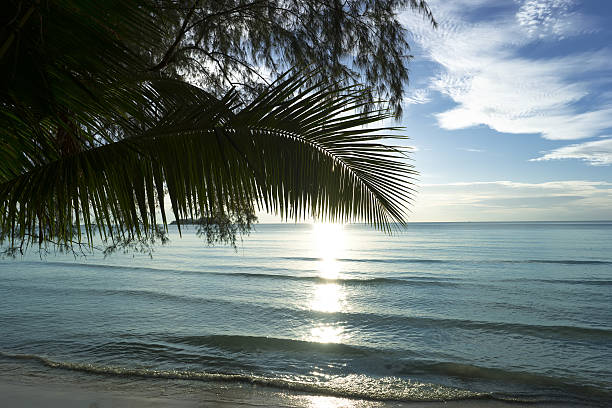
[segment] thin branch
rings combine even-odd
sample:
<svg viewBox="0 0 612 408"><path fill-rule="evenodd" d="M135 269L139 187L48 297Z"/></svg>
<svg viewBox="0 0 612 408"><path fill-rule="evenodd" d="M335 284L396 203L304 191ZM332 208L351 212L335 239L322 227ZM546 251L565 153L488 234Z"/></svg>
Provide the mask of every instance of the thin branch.
<svg viewBox="0 0 612 408"><path fill-rule="evenodd" d="M173 43L166 52L160 62L147 70L152 71L157 71L166 66L170 61L175 49L183 38L185 34L188 30L187 25L189 21L194 13L198 2L194 2L194 4L186 16L174 42Z"/></svg>
<svg viewBox="0 0 612 408"><path fill-rule="evenodd" d="M206 15L205 17L195 22L187 28L188 31L192 29L196 26L202 23L211 18L217 17L219 16L231 14L242 10L243 9L248 9L260 3L265 3L265 0L257 0L250 3L247 3L240 6L235 7L231 9L219 12Z"/></svg>

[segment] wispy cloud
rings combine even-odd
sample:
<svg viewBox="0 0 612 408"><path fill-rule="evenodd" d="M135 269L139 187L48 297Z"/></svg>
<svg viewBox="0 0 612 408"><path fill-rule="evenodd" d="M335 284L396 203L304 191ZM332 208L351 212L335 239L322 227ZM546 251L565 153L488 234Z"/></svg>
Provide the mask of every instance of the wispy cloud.
<svg viewBox="0 0 612 408"><path fill-rule="evenodd" d="M567 35L575 35L586 31L583 24L575 24L576 20L580 21L585 19L580 15L571 11L575 2L572 0L528 0L523 2L516 14L516 19L520 26L526 29L529 35L540 38L563 38Z"/></svg>
<svg viewBox="0 0 612 408"><path fill-rule="evenodd" d="M612 164L612 138L578 144L575 144L559 148L545 154L539 158L531 159L531 161L543 161L565 159L577 159L589 162L592 165L608 165Z"/></svg>
<svg viewBox="0 0 612 408"><path fill-rule="evenodd" d="M425 88L420 88L422 89L417 89L409 91L408 95L405 97L404 102L408 104L422 104L430 102L431 98L429 89Z"/></svg>
<svg viewBox="0 0 612 408"><path fill-rule="evenodd" d="M476 153L481 153L485 151L481 149L471 148L459 147L461 148L456 148L459 150Z"/></svg>
<svg viewBox="0 0 612 408"><path fill-rule="evenodd" d="M509 181L450 183L444 184L426 184L421 186L412 215L412 221L490 221L555 220L612 219L612 183L594 181L567 180L543 183L521 183Z"/></svg>
<svg viewBox="0 0 612 408"><path fill-rule="evenodd" d="M526 46L543 41L555 41L589 31L588 18L573 10L574 0L528 0L518 2L518 7L498 13L491 13L480 20L466 13L466 4L477 13L479 4L490 6L491 2L475 0L448 1L434 0L431 5L441 23L438 30L431 29L409 14L405 15L406 23L414 33L414 39L428 57L440 65L440 71L431 79L430 88L452 99L458 105L437 115L439 125L446 129L459 129L480 125L485 125L499 132L522 134L527 133L541 134L546 139L569 140L596 137L609 128L612 115L612 99L599 92L603 85L612 85L612 50L606 48L595 51L568 53L551 57L534 59L523 52ZM597 106L587 106L582 103L586 97L599 96Z"/></svg>
<svg viewBox="0 0 612 408"><path fill-rule="evenodd" d="M414 205L411 209L409 221L432 221L436 222L453 221L543 221L612 220L612 182L574 180L562 180L553 182L537 183L524 183L509 181L464 182L435 184L423 184L419 186ZM259 212L258 216L262 223L281 222L280 217Z"/></svg>

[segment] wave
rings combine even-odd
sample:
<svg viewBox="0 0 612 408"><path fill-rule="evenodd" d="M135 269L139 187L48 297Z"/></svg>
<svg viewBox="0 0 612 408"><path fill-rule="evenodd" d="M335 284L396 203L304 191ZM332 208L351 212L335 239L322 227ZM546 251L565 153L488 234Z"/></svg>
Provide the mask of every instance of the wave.
<svg viewBox="0 0 612 408"><path fill-rule="evenodd" d="M109 289L89 288L67 287L53 287L27 286L23 289L33 289L37 291L43 291L71 295L76 293L103 296L141 297L156 300L175 301L179 302L203 304L234 304L232 301L219 298L208 298L180 295L151 290L137 289ZM5 285L0 284L0 288ZM16 286L10 286L13 288Z"/></svg>
<svg viewBox="0 0 612 408"><path fill-rule="evenodd" d="M379 330L391 330L396 332L401 328L420 329L453 329L479 331L505 335L510 334L518 334L547 339L571 339L583 341L612 341L612 330L608 328L603 328L557 325L542 325L534 324L435 317L436 316L415 316L387 313L361 312L329 312L298 308L286 306L244 302L240 302L253 310L270 315L288 316L297 321L303 321L315 317L319 320L343 321L346 325L355 327L368 326L375 327ZM236 301L223 298L208 298L173 294L149 290L131 289L107 289L52 287L27 287L37 290L45 290L69 294L80 293L108 296L135 296L167 301L196 304L225 305L237 305Z"/></svg>
<svg viewBox="0 0 612 408"><path fill-rule="evenodd" d="M54 264L71 267L82 267L118 271L142 271L155 273L206 276L220 276L253 279L286 280L290 281L320 283L336 283L349 286L364 286L401 285L418 287L459 287L466 284L473 285L479 285L479 283L472 280L459 277L447 276L440 277L428 276L393 276L369 278L352 278L346 277L330 278L314 275L298 275L275 273L243 272L199 271L176 269L165 269L145 267L74 263L54 262L47 262L47 264ZM554 284L605 286L612 286L612 280L545 279L529 278L499 279L497 282L538 282ZM119 293L149 295L160 298L174 298L175 296L159 292L139 290L107 290L108 294L121 294ZM554 263L591 264L595 265L611 263L606 261L563 261L529 260L527 261L501 261L508 263ZM271 268L258 266L259 269L280 271L287 272L285 268ZM235 269L246 268L238 266L231 266Z"/></svg>
<svg viewBox="0 0 612 408"><path fill-rule="evenodd" d="M458 261L438 259L407 258L339 258L335 261L345 262L368 263L453 263ZM324 258L314 257L282 257L279 259L292 260L314 262L322 261Z"/></svg>
<svg viewBox="0 0 612 408"><path fill-rule="evenodd" d="M393 285L432 286L451 287L460 285L468 282L473 285L479 283L459 277L447 276L442 277L428 276L407 276L365 277L348 277L328 278L316 275L297 275L289 273L292 269L258 265L254 267L265 272L240 272L235 270L253 270L253 266L231 265L232 271L203 271L184 269L168 269L137 266L130 266L61 262L46 262L47 265L55 265L72 268L99 269L110 271L138 271L154 273L205 276L219 276L255 279L288 280L314 282L335 282L348 285ZM540 260L536 259L522 260L448 260L436 259L382 258L358 259L344 258L337 261L346 262L418 263L479 264L547 264L570 265L592 265L597 266L612 265L612 261L598 260ZM542 282L593 285L612 286L612 281L606 280L591 280L533 279L526 278L522 279L504 279L499 282L516 281L537 281ZM309 261L320 261L320 258L298 257L285 257L281 259ZM313 268L300 271L317 273L317 269Z"/></svg>
<svg viewBox="0 0 612 408"><path fill-rule="evenodd" d="M406 316L389 314L385 315L372 313L340 313L333 314L334 320L339 320L348 326L363 325L377 325L379 330L387 330L387 326L396 329L406 327L412 329L456 329L485 331L503 335L514 334L520 334L539 338L590 341L612 341L612 330L571 326L564 326L538 325L515 323L479 321L472 320ZM340 356L363 355L387 352L387 350L371 349L365 347L340 344L312 342L289 339L280 339L271 337L233 336L198 336L184 338L196 345L206 345L245 350L253 349L279 351L320 351L331 352ZM291 310L296 313L295 319L306 319L314 313L329 315L328 313L296 310ZM170 340L182 342L182 338L178 337ZM401 350L401 353L409 354L409 351ZM285 308L278 308L282 312ZM300 316L300 311L305 316Z"/></svg>
<svg viewBox="0 0 612 408"><path fill-rule="evenodd" d="M604 260L576 260L572 259L558 260L534 259L503 260L460 259L437 259L415 258L339 258L335 261L344 262L369 263L390 263L394 264L398 263L413 264L415 263L420 264L475 264L515 263L520 264L553 264L576 265L611 265L612 261ZM312 257L283 257L280 259L314 262L322 261L322 258Z"/></svg>
<svg viewBox="0 0 612 408"><path fill-rule="evenodd" d="M612 399L612 394L604 389L586 385L573 384L568 379L454 363L438 363L416 362L404 364L402 370L396 374L411 376L418 374L431 374L447 378L451 377L463 380L491 380L543 387L548 393L503 393L474 391L446 385L407 380L395 376L379 377L372 377L360 374L351 374L333 377L324 381L298 376L286 377L240 373L212 372L185 370L165 370L112 366L78 362L56 361L42 356L30 354L14 354L0 351L0 357L18 360L28 360L53 369L60 369L116 377L131 377L172 380L185 380L210 382L243 383L338 397L385 401L418 402L465 400L493 400L528 403L539 402L570 402L603 406Z"/></svg>
<svg viewBox="0 0 612 408"><path fill-rule="evenodd" d="M349 357L369 356L381 354L382 350L339 343L327 343L315 342L282 338L238 335L210 335L206 336L193 336L171 337L165 338L162 340L174 343L185 344L193 346L207 346L232 351L256 351L260 352L264 351L281 352L300 353L304 352L322 354L331 354L342 358Z"/></svg>
<svg viewBox="0 0 612 408"><path fill-rule="evenodd" d="M519 323L499 322L479 321L463 319L450 319L427 317L408 317L398 316L397 318L403 320L403 324L412 324L406 327L419 327L445 329L457 329L478 330L506 334L520 334L534 337L551 339L572 339L585 341L612 340L612 330L601 328L594 328L574 326L552 325L543 325Z"/></svg>
<svg viewBox="0 0 612 408"><path fill-rule="evenodd" d="M532 260L518 261L506 261L504 262L517 263L521 263L552 264L575 265L611 265L612 261L592 260L573 260L569 259L563 260L546 260L530 259Z"/></svg>
<svg viewBox="0 0 612 408"><path fill-rule="evenodd" d="M585 342L603 343L612 341L612 330L567 326L557 326L535 325L512 323L500 323L454 319L445 319L391 315L384 316L365 313L338 313L333 316L334 321L339 320L348 326L363 325L377 325L379 331L401 327L409 327L411 331L415 329L453 329L477 331L484 331L504 336L518 334L539 338L571 340ZM313 342L309 341L284 338L234 335L207 335L199 336L154 337L155 339L166 343L215 348L233 352L267 352L328 354L341 358L363 357L377 355L397 355L402 357L419 358L421 355L406 349L382 349L350 344ZM295 319L307 319L311 312L296 310ZM397 326L401 323L406 326ZM321 314L325 312L316 312Z"/></svg>
<svg viewBox="0 0 612 408"><path fill-rule="evenodd" d="M554 284L575 285L603 286L608 286L612 285L612 280L589 280L567 279L548 279L526 278L517 278L515 279L504 279L499 282L538 282Z"/></svg>
<svg viewBox="0 0 612 408"><path fill-rule="evenodd" d="M402 374L413 374L418 373L440 375L446 377L454 377L463 381L468 380L479 380L518 384L525 385L534 385L571 392L572 394L587 395L592 398L597 398L601 400L610 400L612 393L606 391L604 383L597 386L589 385L575 384L573 378L567 378L550 376L534 373L525 372L478 366L474 365L451 362L423 363L417 362L415 363L406 363L399 372Z"/></svg>
<svg viewBox="0 0 612 408"><path fill-rule="evenodd" d="M435 384L414 382L388 377L379 379L360 375L351 375L340 377L327 381L314 381L303 378L285 378L251 374L233 373L221 373L183 370L161 370L98 365L96 364L56 361L41 356L29 354L13 354L0 351L2 357L20 360L29 360L51 368L68 370L108 376L135 377L158 379L245 383L294 391L299 391L338 397L388 401L440 401L494 398L488 394Z"/></svg>
<svg viewBox="0 0 612 408"><path fill-rule="evenodd" d="M332 278L328 278L320 276L308 275L303 276L278 274L255 273L237 272L206 272L211 274L227 276L233 276L247 278L262 278L274 280L281 280L304 281L318 283L337 283L347 285L379 285L392 284L418 286L457 286L462 279L458 278L436 278L419 276L405 277L388 277L366 278L348 278L344 277Z"/></svg>
<svg viewBox="0 0 612 408"><path fill-rule="evenodd" d="M169 361L191 365L195 364L200 366L204 364L208 367L214 367L220 369L227 367L231 367L245 371L252 371L257 368L244 361L229 356L225 356L214 353L211 355L204 354L201 349L195 350L189 350L184 347L184 344L172 344L155 342L133 341L114 341L105 343L93 345L89 347L85 347L78 350L74 348L72 352L78 355L87 356L95 355L97 359L102 358L109 358L115 361L119 356L122 360L129 361Z"/></svg>
<svg viewBox="0 0 612 408"><path fill-rule="evenodd" d="M314 275L296 275L275 273L241 272L201 271L177 269L167 269L133 266L127 266L77 263L59 262L47 262L48 265L57 265L71 267L79 267L95 269L100 269L112 271L139 271L157 273L167 273L172 274L205 276L209 275L216 276L238 277L247 278L260 278L278 280L284 280L305 281L326 283L333 282L345 284L369 285L382 284L399 284L419 286L421 285L444 286L455 286L464 279L456 277L447 277L439 278L428 276L401 276L366 278L348 278L344 277L330 278ZM274 268L257 266L258 269L287 272L287 268ZM243 267L232 265L232 269L253 269L253 267Z"/></svg>
<svg viewBox="0 0 612 408"><path fill-rule="evenodd" d="M210 335L208 336L193 336L160 338L161 341L196 346L202 346L218 348L233 352L254 351L263 352L267 351L276 352L328 354L341 358L363 357L377 355L397 356L417 358L421 355L406 349L381 349L368 347L361 345L354 345L335 343L323 343L283 338L252 336L228 335ZM427 318L396 316L387 316L384 323L393 327L400 320L412 329L419 328L434 328L480 330L498 333L503 335L519 333L523 335L544 338L600 342L598 341L612 341L612 330L563 326L554 326L481 322L468 320ZM346 325L363 324L368 324L368 320L373 316L369 314L354 314L342 313L338 316Z"/></svg>

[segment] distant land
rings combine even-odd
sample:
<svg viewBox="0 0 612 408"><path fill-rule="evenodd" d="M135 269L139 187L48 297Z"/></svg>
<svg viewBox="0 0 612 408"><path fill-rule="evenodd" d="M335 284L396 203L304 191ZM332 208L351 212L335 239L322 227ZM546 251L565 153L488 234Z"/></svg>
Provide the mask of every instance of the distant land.
<svg viewBox="0 0 612 408"><path fill-rule="evenodd" d="M182 225L198 225L206 223L204 222L206 221L202 218L198 219L189 218L187 219L183 219L175 220L170 223L170 225L176 225L180 223Z"/></svg>

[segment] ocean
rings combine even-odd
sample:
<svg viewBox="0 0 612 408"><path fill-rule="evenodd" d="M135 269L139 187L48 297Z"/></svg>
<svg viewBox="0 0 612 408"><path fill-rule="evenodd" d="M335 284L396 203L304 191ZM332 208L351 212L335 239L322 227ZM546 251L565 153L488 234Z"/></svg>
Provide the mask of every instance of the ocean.
<svg viewBox="0 0 612 408"><path fill-rule="evenodd" d="M142 387L143 382L179 380L192 386L217 383L307 392L311 394L385 401L444 401L474 399L601 406L612 404L612 222L520 223L410 223L406 230L388 235L363 225L261 224L235 249L209 246L188 227L179 239L176 227L170 227L170 245L157 247L153 254L119 253L106 258L98 254L81 257L53 253L42 257L34 251L21 258L0 260L0 372L35 378L44 371L70 375L112 377L129 387L132 380Z"/></svg>

